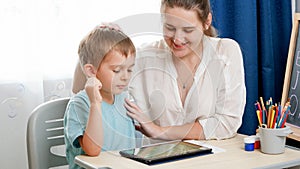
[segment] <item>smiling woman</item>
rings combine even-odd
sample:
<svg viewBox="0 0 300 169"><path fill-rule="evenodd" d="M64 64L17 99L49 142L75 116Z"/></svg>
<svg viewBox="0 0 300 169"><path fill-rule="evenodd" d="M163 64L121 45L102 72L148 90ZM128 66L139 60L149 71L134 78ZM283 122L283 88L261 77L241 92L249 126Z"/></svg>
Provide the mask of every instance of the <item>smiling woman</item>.
<svg viewBox="0 0 300 169"><path fill-rule="evenodd" d="M7 126L1 128L0 132L6 139L1 141L0 148L5 155L1 157L1 168L26 168L27 164L25 136L25 130L29 113L35 107L44 101L71 95L71 82L74 68L78 59L77 51L79 42L84 34L92 27L102 22L106 22L118 20L124 17L142 13L159 13L159 1L147 0L149 1L131 0L124 1L114 0L107 1L91 0L80 1L66 0L30 0L26 1L20 0L0 0L1 39L0 43L1 47L0 78L0 122L1 126ZM17 164L10 160L16 157L20 159Z"/></svg>

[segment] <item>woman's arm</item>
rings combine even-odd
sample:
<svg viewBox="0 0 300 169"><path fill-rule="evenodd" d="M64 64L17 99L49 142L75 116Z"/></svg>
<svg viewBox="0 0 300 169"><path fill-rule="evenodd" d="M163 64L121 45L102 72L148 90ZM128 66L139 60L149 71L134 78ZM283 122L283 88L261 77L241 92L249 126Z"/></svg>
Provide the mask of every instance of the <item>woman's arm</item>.
<svg viewBox="0 0 300 169"><path fill-rule="evenodd" d="M222 139L229 138L235 136L238 130L242 123L242 118L246 101L246 95L245 80L242 54L238 43L233 40L229 39L221 39L219 47L217 52L218 54L218 58L220 62L216 62L215 61L216 65L213 64L210 68L210 75L217 77L220 79L216 89L217 95L213 97L215 97L216 101L214 107L214 111L211 115L206 118L199 119L199 123L203 126L204 136L205 134L206 139ZM220 63L219 68L217 64ZM220 76L216 75L217 72ZM215 78L216 82L218 80Z"/></svg>
<svg viewBox="0 0 300 169"><path fill-rule="evenodd" d="M127 114L131 117L138 121L140 124L140 126L136 126L136 129L140 131L145 135L154 139L170 140L174 140L193 139L198 140L205 139L205 138L202 127L198 121L196 121L192 123L188 123L183 125L162 127L157 125L150 120L149 119L140 109L138 106L126 99L126 103L125 106L128 111Z"/></svg>
<svg viewBox="0 0 300 169"><path fill-rule="evenodd" d="M175 126L162 127L166 136L168 136L165 138L168 138L172 140L179 139L186 139L201 140L205 139L205 137L203 133L203 129L199 122L196 121L196 122L184 124L185 125Z"/></svg>
<svg viewBox="0 0 300 169"><path fill-rule="evenodd" d="M172 140L181 140L188 139L197 140L201 140L205 139L202 127L199 122L188 123L183 125L175 126L171 126L161 127L157 125L155 125L152 121L152 124L141 124L141 129L140 131L147 136L153 138L153 139Z"/></svg>

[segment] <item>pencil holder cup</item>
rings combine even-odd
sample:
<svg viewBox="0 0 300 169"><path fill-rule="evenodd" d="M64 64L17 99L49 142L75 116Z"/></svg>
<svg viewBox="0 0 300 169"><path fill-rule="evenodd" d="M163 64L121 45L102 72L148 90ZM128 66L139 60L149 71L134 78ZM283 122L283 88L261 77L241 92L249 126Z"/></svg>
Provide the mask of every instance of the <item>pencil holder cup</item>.
<svg viewBox="0 0 300 169"><path fill-rule="evenodd" d="M283 128L274 128L276 129L270 128L266 128L260 127L259 130L260 142L260 146L261 152L268 154L279 154L284 153L286 140L286 136L291 133L292 133L292 131L289 126L287 126Z"/></svg>

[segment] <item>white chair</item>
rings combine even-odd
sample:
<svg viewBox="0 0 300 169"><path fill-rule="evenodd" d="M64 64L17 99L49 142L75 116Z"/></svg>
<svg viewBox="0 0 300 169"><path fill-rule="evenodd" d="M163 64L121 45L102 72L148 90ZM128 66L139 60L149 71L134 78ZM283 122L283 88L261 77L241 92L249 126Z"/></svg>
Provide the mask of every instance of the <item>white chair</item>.
<svg viewBox="0 0 300 169"><path fill-rule="evenodd" d="M65 157L65 151L63 119L65 111L69 98L62 98L45 102L35 108L29 118L27 125L27 149L29 169L47 169L51 167L64 166L67 168L68 164Z"/></svg>

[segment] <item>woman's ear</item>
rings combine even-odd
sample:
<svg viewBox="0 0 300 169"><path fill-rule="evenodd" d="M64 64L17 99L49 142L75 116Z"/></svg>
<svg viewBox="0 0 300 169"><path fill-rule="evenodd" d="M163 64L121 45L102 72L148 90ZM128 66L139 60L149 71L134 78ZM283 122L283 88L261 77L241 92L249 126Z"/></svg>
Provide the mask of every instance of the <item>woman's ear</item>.
<svg viewBox="0 0 300 169"><path fill-rule="evenodd" d="M83 66L84 72L85 73L87 77L96 77L96 74L97 72L95 68L92 64L86 64Z"/></svg>

